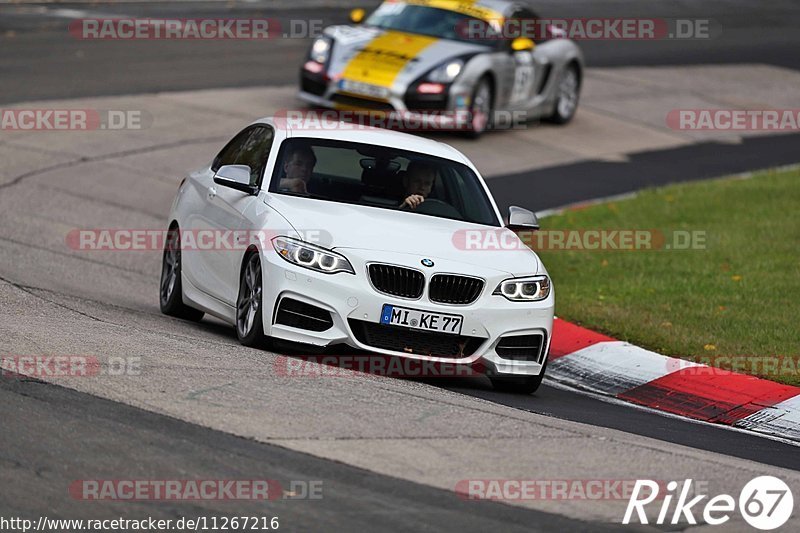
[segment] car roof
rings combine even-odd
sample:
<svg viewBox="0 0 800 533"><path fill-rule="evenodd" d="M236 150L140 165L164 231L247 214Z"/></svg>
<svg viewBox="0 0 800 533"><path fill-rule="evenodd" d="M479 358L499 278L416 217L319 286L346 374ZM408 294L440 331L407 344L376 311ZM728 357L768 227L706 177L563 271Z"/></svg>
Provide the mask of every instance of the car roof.
<svg viewBox="0 0 800 533"><path fill-rule="evenodd" d="M424 138L419 136L392 130L363 125L355 125L350 123L327 121L323 123L321 128L319 122L310 122L310 127L296 128L285 119L277 121L275 117L265 117L255 122L260 123L267 123L286 132L287 138L296 137L301 137L348 141L352 142L397 148L452 160L474 167L470 161L458 150L442 142Z"/></svg>

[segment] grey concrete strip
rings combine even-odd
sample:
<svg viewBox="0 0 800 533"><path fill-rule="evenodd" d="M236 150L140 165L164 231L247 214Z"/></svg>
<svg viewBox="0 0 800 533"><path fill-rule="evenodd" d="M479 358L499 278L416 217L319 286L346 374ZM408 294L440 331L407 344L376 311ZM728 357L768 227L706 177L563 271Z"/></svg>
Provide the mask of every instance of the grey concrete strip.
<svg viewBox="0 0 800 533"><path fill-rule="evenodd" d="M55 167L76 160L75 155L51 152L42 149L20 146L12 146L0 144L0 179L0 185L7 184L21 176L46 168Z"/></svg>
<svg viewBox="0 0 800 533"><path fill-rule="evenodd" d="M666 115L675 108L724 108L751 109L800 108L800 96L792 87L800 86L800 72L775 67L742 65L738 66L668 67L611 69L592 69L587 72L581 110L572 124L562 127L530 123L523 129L491 133L476 143L453 135L436 134L436 138L453 145L466 153L488 177L588 160L624 161L628 154L684 146L695 142L712 140L737 144L745 137L762 135L769 132L678 132L667 127ZM294 97L295 87L227 89L17 104L8 109L47 108L95 109L131 111L142 115L145 127L139 130L70 132L1 132L0 142L10 148L46 149L86 157L97 157L127 150L157 151L160 144L185 142L190 145L197 137L220 139L220 145L239 128L254 118L301 107ZM206 163L209 156L205 153L185 162L185 170ZM719 97L708 97L714 87L720 87Z"/></svg>
<svg viewBox="0 0 800 533"><path fill-rule="evenodd" d="M665 129L667 113L674 109L746 109L750 110L795 109L800 108L800 93L796 88L800 82L800 72L768 65L747 64L743 65L718 65L684 66L679 69L648 67L605 69L595 71L591 84L587 84L585 103L595 111L608 113L620 119L659 129ZM739 132L684 131L674 133L692 141L711 140L728 140L736 144L744 134ZM762 135L766 132L752 132L744 135Z"/></svg>

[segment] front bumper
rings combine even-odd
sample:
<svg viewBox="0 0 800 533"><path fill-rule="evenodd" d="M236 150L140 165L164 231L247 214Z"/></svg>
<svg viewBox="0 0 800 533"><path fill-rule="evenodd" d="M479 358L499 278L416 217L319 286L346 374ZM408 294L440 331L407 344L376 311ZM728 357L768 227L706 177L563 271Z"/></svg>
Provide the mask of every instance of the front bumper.
<svg viewBox="0 0 800 533"><path fill-rule="evenodd" d="M275 338L322 347L345 344L368 352L433 362L483 366L489 373L507 375L537 375L541 373L548 353L553 323L554 303L553 290L546 300L531 303L513 302L491 293L499 282L511 276L498 271L464 272L464 265L436 258L436 268L424 273L428 282L434 273L461 273L481 277L486 280L482 295L473 303L466 305L449 305L429 301L426 289L421 298L412 300L381 293L371 286L367 272L367 263L376 261L415 268L418 256L382 251L379 258L369 257L362 250L338 249L352 264L356 273L323 274L291 264L270 250L262 253L264 287L262 316L265 334ZM429 312L463 315L461 335L475 339L472 354L453 357L442 357L384 349L362 342L354 328L361 321L374 327L379 324L384 303ZM276 323L277 311L283 298L289 298L329 311L333 325L322 331L313 331ZM497 347L502 338L523 335L541 335L541 347L535 360L515 360L499 356ZM381 324L380 328L400 328Z"/></svg>
<svg viewBox="0 0 800 533"><path fill-rule="evenodd" d="M338 110L346 120L358 120L354 113L372 114L376 126L400 126L395 129L414 129L418 127L461 130L469 127L469 109L472 87L459 82L445 85L444 90L441 94L421 94L416 90L418 83L409 86L397 84L388 89L380 88L386 93L381 97L368 96L342 90L337 81L320 75L312 75L303 70L301 74L300 90L297 95L299 99L315 107L319 107Z"/></svg>

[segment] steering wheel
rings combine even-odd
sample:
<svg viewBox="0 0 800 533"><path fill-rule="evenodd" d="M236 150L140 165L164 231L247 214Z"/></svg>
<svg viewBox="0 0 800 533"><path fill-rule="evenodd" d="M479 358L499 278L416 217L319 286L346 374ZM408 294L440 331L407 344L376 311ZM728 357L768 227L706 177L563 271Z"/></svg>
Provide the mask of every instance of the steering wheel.
<svg viewBox="0 0 800 533"><path fill-rule="evenodd" d="M441 200L434 198L428 198L414 209L404 205L401 210L421 213L423 214L453 218L462 218L462 214L454 207L450 204Z"/></svg>

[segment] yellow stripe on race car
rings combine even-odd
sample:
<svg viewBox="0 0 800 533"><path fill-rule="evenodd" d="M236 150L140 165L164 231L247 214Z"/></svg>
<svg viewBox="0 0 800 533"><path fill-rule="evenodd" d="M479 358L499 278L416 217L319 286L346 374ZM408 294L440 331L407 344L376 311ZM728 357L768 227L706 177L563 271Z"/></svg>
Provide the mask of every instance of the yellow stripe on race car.
<svg viewBox="0 0 800 533"><path fill-rule="evenodd" d="M405 0L406 4L420 5L457 12L486 21L493 21L502 22L503 17L501 13L489 8L483 6L477 5L479 0Z"/></svg>
<svg viewBox="0 0 800 533"><path fill-rule="evenodd" d="M437 38L394 31L388 31L374 39L363 49L354 56L346 66L342 73L342 77L348 80L389 88L402 69L423 50L440 39Z"/></svg>

